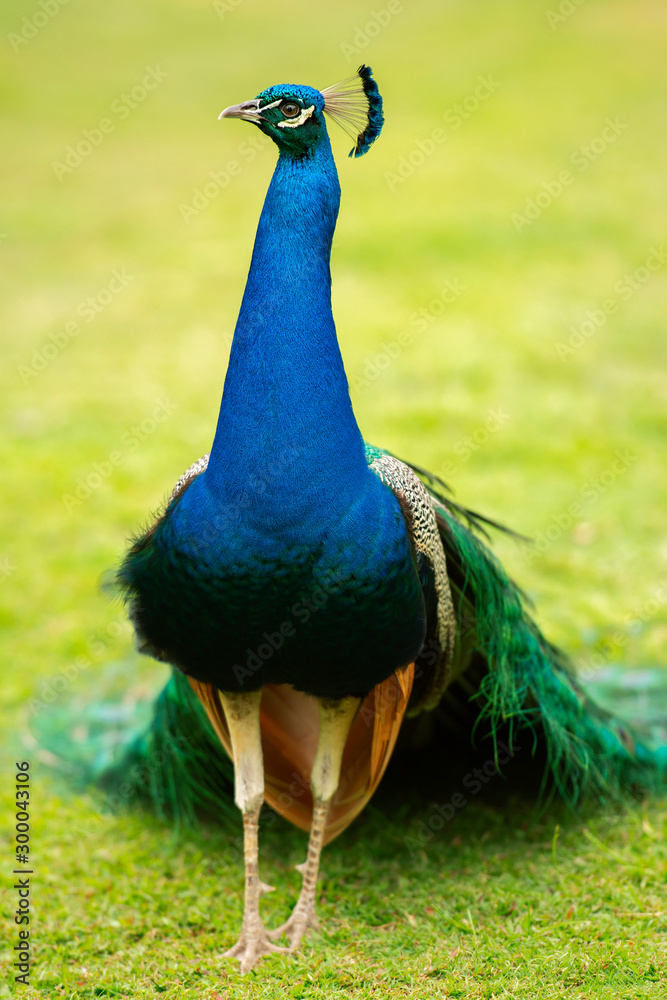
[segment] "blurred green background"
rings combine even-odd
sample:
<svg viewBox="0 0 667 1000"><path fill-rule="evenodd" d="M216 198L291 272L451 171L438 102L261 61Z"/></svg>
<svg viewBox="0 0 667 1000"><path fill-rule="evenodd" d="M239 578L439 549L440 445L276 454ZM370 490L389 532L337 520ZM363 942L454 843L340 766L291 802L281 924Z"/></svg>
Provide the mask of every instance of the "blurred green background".
<svg viewBox="0 0 667 1000"><path fill-rule="evenodd" d="M119 559L128 539L159 507L183 469L210 447L233 328L246 276L254 231L275 159L274 150L246 123L215 121L221 109L282 81L325 87L369 62L385 99L386 130L367 158L349 160L349 138L330 126L344 196L333 254L334 310L358 420L367 439L443 475L462 502L538 540L537 549L499 538L496 550L538 605L538 618L550 637L572 651L584 671L618 660L638 666L663 662L667 629L667 471L665 466L667 210L664 194L667 6L657 0L534 0L309 4L288 0L119 0L115 3L5 0L0 14L3 200L0 219L1 456L3 494L0 557L4 726L24 732L26 701L52 689L53 679L82 657L73 689L132 648L122 609L99 595L98 580ZM96 814L86 798L74 807L52 791L44 846L63 842L66 816ZM102 841L122 863L124 839L146 828L129 818L126 827L105 819ZM47 996L66 973L45 949ZM164 832L155 824L146 846L147 864L154 863ZM50 867L55 886L72 861L66 850ZM503 992L471 992L478 976L451 996L502 996ZM90 980L80 989L68 981L66 996L93 996ZM532 991L530 975L512 996L557 996ZM143 979L130 996L154 995ZM238 874L230 867L229 892L238 893ZM18 734L7 745L12 761L21 744ZM115 983L113 961L100 975Z"/></svg>

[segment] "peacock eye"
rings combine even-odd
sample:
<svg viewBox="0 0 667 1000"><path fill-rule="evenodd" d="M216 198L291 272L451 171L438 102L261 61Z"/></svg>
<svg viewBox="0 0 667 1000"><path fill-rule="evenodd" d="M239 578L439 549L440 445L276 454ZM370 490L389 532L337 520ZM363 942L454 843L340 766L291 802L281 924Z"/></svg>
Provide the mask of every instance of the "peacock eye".
<svg viewBox="0 0 667 1000"><path fill-rule="evenodd" d="M281 110L284 116L288 118L293 118L299 115L302 110L300 106L293 102L288 102L282 103Z"/></svg>

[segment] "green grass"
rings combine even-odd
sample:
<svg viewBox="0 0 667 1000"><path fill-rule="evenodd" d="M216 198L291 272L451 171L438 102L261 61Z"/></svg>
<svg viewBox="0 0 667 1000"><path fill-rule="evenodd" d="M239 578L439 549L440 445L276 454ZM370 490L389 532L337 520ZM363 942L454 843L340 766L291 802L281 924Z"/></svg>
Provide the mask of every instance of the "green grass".
<svg viewBox="0 0 667 1000"><path fill-rule="evenodd" d="M173 840L162 825L138 816L100 818L93 798L68 796L51 779L27 740L26 703L55 689L68 669L73 681L57 702L94 687L106 663L126 657L132 642L120 608L99 596L98 581L190 462L210 447L229 346L258 215L275 158L270 147L244 154L251 128L215 119L221 109L284 79L326 86L368 60L386 97L387 131L365 159L347 160L348 140L333 130L344 196L333 259L335 313L359 422L368 439L445 475L460 500L549 543L538 553L501 538L496 550L538 604L540 624L583 665L620 660L634 666L664 663L667 611L661 586L667 578L664 309L667 263L629 296L613 288L663 244L667 226L664 196L665 8L652 0L588 0L554 28L533 0L442 4L407 0L384 29L362 46L371 8L346 0L324 9L288 0L216 8L205 0L68 3L17 52L9 37L42 8L6 0L1 13L4 201L0 217L0 341L2 345L0 582L3 671L1 722L7 734L1 790L10 822L14 759L33 761L36 961L27 997L279 996L656 997L666 995L664 809L657 803L621 816L598 812L577 823L551 813L531 826L528 804L474 801L413 860L404 838L432 815L429 801L400 804L385 796L325 853L321 930L293 963L272 958L243 982L222 955L241 921L236 828ZM273 923L293 899L304 837L276 821L263 838L264 875L279 888L265 905ZM52 165L106 116L114 127L78 168L58 179ZM233 159L243 168L188 224L179 208ZM511 219L566 169L574 179L530 224L517 228ZM619 308L564 361L557 350L610 297ZM156 65L168 75L124 118L117 104ZM115 270L132 277L90 322L76 310L107 287ZM608 117L626 126L583 171L575 151L601 137ZM391 178L437 128L447 135L401 183ZM491 75L495 91L454 128L454 109ZM80 504L65 501L97 468L103 474ZM465 287L453 302L437 302L448 281ZM51 333L63 347L37 371ZM405 329L415 335L398 353L392 344ZM621 473L612 471L618 451L631 455ZM74 320L81 331L66 344L62 331ZM423 331L409 324L418 310L427 309Z"/></svg>
<svg viewBox="0 0 667 1000"><path fill-rule="evenodd" d="M242 914L237 830L207 831L204 837L186 836L174 843L157 823L136 818L93 820L89 800L68 798L40 804L39 888L40 918L35 931L40 946L36 987L24 995L74 998L117 997L436 997L605 998L656 998L664 995L664 882L667 871L664 818L657 809L622 817L592 818L584 828L528 823L527 809L472 805L412 858L405 837L419 835L419 821L428 823L430 810L399 809L391 822L374 808L327 850L319 909L322 925L295 960L273 956L244 978L220 953L235 940ZM305 837L278 821L263 834L263 877L278 889L264 903L270 925L284 918L297 897L298 876L290 867L302 859ZM79 831L82 815L90 831L84 842Z"/></svg>

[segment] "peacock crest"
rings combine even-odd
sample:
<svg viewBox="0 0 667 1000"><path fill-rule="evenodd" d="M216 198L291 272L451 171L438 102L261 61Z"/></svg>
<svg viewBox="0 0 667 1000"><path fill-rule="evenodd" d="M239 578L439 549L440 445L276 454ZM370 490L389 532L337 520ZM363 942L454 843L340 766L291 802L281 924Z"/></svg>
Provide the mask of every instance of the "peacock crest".
<svg viewBox="0 0 667 1000"><path fill-rule="evenodd" d="M356 157L363 155L380 135L384 121L382 98L369 66L361 65L356 74L321 91L325 101L324 112L354 140L355 145L348 155Z"/></svg>

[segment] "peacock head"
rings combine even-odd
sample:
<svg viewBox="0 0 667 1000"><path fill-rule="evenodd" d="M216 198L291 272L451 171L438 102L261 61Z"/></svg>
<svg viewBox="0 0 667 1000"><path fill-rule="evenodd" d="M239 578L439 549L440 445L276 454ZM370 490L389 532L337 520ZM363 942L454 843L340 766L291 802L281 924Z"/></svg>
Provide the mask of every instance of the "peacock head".
<svg viewBox="0 0 667 1000"><path fill-rule="evenodd" d="M357 157L364 154L379 135L383 124L382 99L369 67L362 65L354 76L322 91L307 86L295 85L276 85L265 90L256 98L225 109L218 118L238 118L254 123L279 146L281 152L299 158L313 153L327 134L324 114L330 115L356 142L349 155Z"/></svg>

